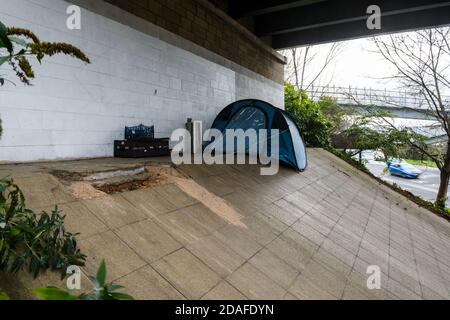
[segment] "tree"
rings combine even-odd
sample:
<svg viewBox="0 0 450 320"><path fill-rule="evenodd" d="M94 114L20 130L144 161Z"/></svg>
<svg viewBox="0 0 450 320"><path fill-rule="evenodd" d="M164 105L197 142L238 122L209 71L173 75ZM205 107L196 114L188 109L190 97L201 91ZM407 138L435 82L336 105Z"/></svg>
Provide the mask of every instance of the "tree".
<svg viewBox="0 0 450 320"><path fill-rule="evenodd" d="M417 144L422 143L424 144L425 137L415 133L405 128L401 129L393 127L380 126L377 120L381 117L376 113L357 116L355 116L353 124L349 128L342 132L339 136L350 149L357 150L349 154L350 156L354 156L366 150L377 150L382 152L385 158L385 162L392 158L400 158L400 155L405 145L412 141Z"/></svg>
<svg viewBox="0 0 450 320"><path fill-rule="evenodd" d="M440 124L448 137L450 137L449 101L446 101L443 95L450 91L450 71L449 67L450 57L450 27L429 29L409 33L378 37L374 40L378 53L396 70L392 78L397 80L413 95L422 96L428 109ZM450 138L446 145L440 153L431 152L425 145L412 140L406 142L434 161L440 172L440 184L435 204L443 209L447 200L448 187L450 180Z"/></svg>
<svg viewBox="0 0 450 320"><path fill-rule="evenodd" d="M327 85L331 79L324 79L325 72L331 65L333 61L337 58L343 47L343 43L334 43L327 46L327 48L315 46L310 46L288 49L281 52L289 59L286 68L286 81L294 85L299 90L309 91L314 86Z"/></svg>
<svg viewBox="0 0 450 320"><path fill-rule="evenodd" d="M344 149L348 156L352 157L366 150L380 150L385 154L386 160L393 157L398 157L402 148L406 141L417 141L419 137L415 137L410 131L387 127L383 127L379 125L379 119L385 117L385 113L377 112L363 113L359 114L356 112L340 107L334 99L326 97L322 97L316 102L310 99L304 90L298 90L291 84L285 83L285 105L286 111L297 124L300 128L304 139L307 146L329 148L333 145L340 149Z"/></svg>
<svg viewBox="0 0 450 320"><path fill-rule="evenodd" d="M340 106L335 99L325 96L321 96L317 103L320 109L325 116L331 121L332 125L330 132L330 136L334 136L339 134L349 128L354 122L354 118L355 114L354 110Z"/></svg>
<svg viewBox="0 0 450 320"><path fill-rule="evenodd" d="M312 147L328 147L330 144L330 133L334 127L333 123L322 111L320 105L309 98L304 90L298 90L292 85L286 82L285 87L285 110L297 124L300 128L304 139L307 146Z"/></svg>

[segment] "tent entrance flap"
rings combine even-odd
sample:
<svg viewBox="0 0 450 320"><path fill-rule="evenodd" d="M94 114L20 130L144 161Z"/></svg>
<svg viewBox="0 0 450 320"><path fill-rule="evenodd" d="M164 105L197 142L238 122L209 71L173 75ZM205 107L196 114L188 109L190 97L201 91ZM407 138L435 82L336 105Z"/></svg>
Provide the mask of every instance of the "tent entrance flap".
<svg viewBox="0 0 450 320"><path fill-rule="evenodd" d="M270 104L261 100L250 99L234 102L222 110L213 122L212 129L216 129L222 132L222 137L216 141L209 142L208 144L213 143L216 152L237 153L236 140L236 134L233 138L236 143L226 143L228 129L237 130L241 133L245 132L245 153L252 155L258 153L259 149L267 149L267 155L278 158L281 164L291 167L299 171L304 171L307 166L307 157L305 145L299 128L284 110L277 108ZM278 135L273 136L279 138L279 149L278 153L272 151L271 144L272 130L278 130ZM261 129L266 130L267 134L261 137ZM255 131L257 134L250 134Z"/></svg>

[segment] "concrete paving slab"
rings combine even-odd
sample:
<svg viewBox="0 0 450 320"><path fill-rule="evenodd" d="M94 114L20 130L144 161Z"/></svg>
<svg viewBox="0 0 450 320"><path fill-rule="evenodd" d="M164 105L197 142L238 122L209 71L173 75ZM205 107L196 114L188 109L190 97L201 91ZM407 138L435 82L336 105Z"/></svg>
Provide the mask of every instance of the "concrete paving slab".
<svg viewBox="0 0 450 320"><path fill-rule="evenodd" d="M281 199L271 204L259 211L263 214L273 218L277 219L282 222L288 226L290 226L300 219L306 213L284 199Z"/></svg>
<svg viewBox="0 0 450 320"><path fill-rule="evenodd" d="M188 245L187 249L218 274L220 277L224 278L232 273L243 264L244 264L246 260L240 256L214 236L210 235L200 239Z"/></svg>
<svg viewBox="0 0 450 320"><path fill-rule="evenodd" d="M320 248L313 256L313 260L317 262L325 267L330 270L337 275L344 278L348 276L352 270L352 266L345 263L330 253L324 248Z"/></svg>
<svg viewBox="0 0 450 320"><path fill-rule="evenodd" d="M210 290L207 294L202 297L202 300L232 300L230 301L237 300L247 300L247 298L241 293L227 282L225 281L221 281L217 286Z"/></svg>
<svg viewBox="0 0 450 320"><path fill-rule="evenodd" d="M403 270L400 270L392 266L389 270L389 277L401 283L403 286L412 291L418 295L422 294L420 282L419 282L417 273L413 272L415 271L409 272L403 272Z"/></svg>
<svg viewBox="0 0 450 320"><path fill-rule="evenodd" d="M426 286L422 285L422 289L423 297L425 300L446 300L450 299L450 296L448 295L442 295L438 293Z"/></svg>
<svg viewBox="0 0 450 320"><path fill-rule="evenodd" d="M124 159L100 159L15 165L0 165L0 174L16 176L28 195L32 208L49 208L58 203L67 214L67 229L72 232L82 232L79 241L82 251L89 256L85 272L95 273L101 260L106 259L110 280L119 279L138 299L220 299L273 299L448 299L450 286L450 223L421 208L330 154L322 150L309 150L310 166L306 172L298 173L282 168L277 176L261 177L257 166L182 166L181 170L191 176L197 183L235 208L242 217L238 226L222 218L222 214L202 205L173 184L123 193L87 201L75 200L65 185L49 174L53 170L63 170L74 173L88 173L133 168L146 164L142 160ZM373 291L367 288L367 268L370 264L379 266L382 272L382 289ZM31 289L22 283L16 291L28 295Z"/></svg>
<svg viewBox="0 0 450 320"><path fill-rule="evenodd" d="M180 292L189 299L199 299L208 292L220 282L220 277L186 249L181 249L152 264L153 268L166 279Z"/></svg>
<svg viewBox="0 0 450 320"><path fill-rule="evenodd" d="M99 219L110 228L114 229L122 227L122 226L146 219L148 217L143 212L139 210L119 194L118 194L86 200L82 200L82 203Z"/></svg>
<svg viewBox="0 0 450 320"><path fill-rule="evenodd" d="M81 234L77 237L81 240L106 231L108 230L108 227L99 219L85 206L79 201L58 205L58 207L61 211L62 215L66 216L65 221L66 230L70 232L76 232ZM46 210L50 213L51 208Z"/></svg>
<svg viewBox="0 0 450 320"><path fill-rule="evenodd" d="M334 296L325 290L318 286L315 282L301 275L294 281L293 285L289 289L289 293L293 294L297 299L304 300L335 300L339 297Z"/></svg>
<svg viewBox="0 0 450 320"><path fill-rule="evenodd" d="M174 205L175 209L178 209L192 205L198 202L197 200L184 193L180 188L173 184L168 184L166 185L156 186L153 190L163 197L164 200Z"/></svg>
<svg viewBox="0 0 450 320"><path fill-rule="evenodd" d="M300 220L300 221L296 222L292 227L294 230L309 240L318 246L322 246L321 245L325 239L325 235L316 230L312 227Z"/></svg>
<svg viewBox="0 0 450 320"><path fill-rule="evenodd" d="M186 298L178 291L158 273L150 266L146 266L138 270L137 270L130 274L123 277L116 281L117 284L125 287L128 293L138 300L183 300Z"/></svg>
<svg viewBox="0 0 450 320"><path fill-rule="evenodd" d="M196 241L209 234L213 231L213 228L205 222L206 218L202 222L195 219L192 213L192 209L187 211L185 208L163 215L159 216L153 220L159 225L159 226L167 232L171 234L175 239L184 245L187 245Z"/></svg>
<svg viewBox="0 0 450 320"><path fill-rule="evenodd" d="M148 263L152 263L169 254L181 248L183 246L178 242L169 234L152 221L150 220L142 221L127 225L116 230L116 235L144 260Z"/></svg>
<svg viewBox="0 0 450 320"><path fill-rule="evenodd" d="M250 188L237 188L233 193L224 197L224 198L239 210L244 215L248 215L249 213L264 209L268 204L272 203L269 197L251 190Z"/></svg>
<svg viewBox="0 0 450 320"><path fill-rule="evenodd" d="M302 275L312 281L314 284L338 298L341 298L346 284L346 278L338 273L334 272L324 266L320 263L313 260L306 266L306 268L302 271Z"/></svg>
<svg viewBox="0 0 450 320"><path fill-rule="evenodd" d="M364 298L371 300L378 300L391 299L391 295L387 290L388 277L385 273L381 275L381 289L369 289L367 285L368 276L365 269L363 273L353 270L347 278L347 283L343 298L344 300L347 292L347 299L350 294L351 293L347 291L360 292ZM352 299L354 300L358 297L354 297Z"/></svg>
<svg viewBox="0 0 450 320"><path fill-rule="evenodd" d="M392 294L400 299L405 300L422 300L421 296L418 295L401 284L395 280L391 279L389 279L387 285L387 290Z"/></svg>
<svg viewBox="0 0 450 320"><path fill-rule="evenodd" d="M250 216L243 219L242 222L245 226L246 230L245 230L251 237L253 239L261 245L264 246L271 242L287 229L287 226L282 223L276 219L271 218L265 216L261 214L256 214L251 216Z"/></svg>
<svg viewBox="0 0 450 320"><path fill-rule="evenodd" d="M322 244L322 248L323 248L336 257L348 265L353 265L356 259L357 251L349 251L341 246L335 243L331 240L330 239L326 239Z"/></svg>
<svg viewBox="0 0 450 320"><path fill-rule="evenodd" d="M152 189L143 189L124 193L120 194L134 206L148 217L155 217L176 210L176 206L170 202L166 201L164 197Z"/></svg>
<svg viewBox="0 0 450 320"><path fill-rule="evenodd" d="M80 248L87 256L86 265L83 269L90 275L95 275L102 260L105 260L107 267L107 278L109 282L120 278L133 272L146 265L146 262L142 259L112 231L107 231L107 232L91 237L80 242Z"/></svg>
<svg viewBox="0 0 450 320"><path fill-rule="evenodd" d="M282 259L296 269L302 271L310 261L312 257L318 248L319 247L293 230L289 229L276 239L268 245L267 244L267 249L277 256Z"/></svg>
<svg viewBox="0 0 450 320"><path fill-rule="evenodd" d="M287 263L268 250L267 249L263 249L250 259L249 263L285 289L288 289L293 282L299 274L299 271L292 267Z"/></svg>
<svg viewBox="0 0 450 320"><path fill-rule="evenodd" d="M229 223L224 216L221 216L222 212L217 208L209 208L202 204L199 203L194 205L186 207L180 210L183 214L190 216L193 219L210 233L223 227ZM212 211L212 209L216 211Z"/></svg>
<svg viewBox="0 0 450 320"><path fill-rule="evenodd" d="M375 265L379 267L383 277L386 279L388 278L388 274L389 274L388 270L389 266L389 262L387 261L379 260L375 260L371 259L372 262L368 262L364 260L359 257L357 257L355 262L353 266L353 270L360 273L361 274L366 275L369 266L373 266Z"/></svg>
<svg viewBox="0 0 450 320"><path fill-rule="evenodd" d="M246 263L226 279L228 282L250 299L255 300L265 300L270 299L279 300L283 299L284 295L286 294L286 290L284 289L252 265L250 263Z"/></svg>
<svg viewBox="0 0 450 320"><path fill-rule="evenodd" d="M64 203L71 202L76 200L60 182L54 177L48 174L40 173L36 173L31 176L14 178L15 183L19 185L23 192L26 198L26 203L28 207L32 209L49 207Z"/></svg>
<svg viewBox="0 0 450 320"><path fill-rule="evenodd" d="M292 294L288 292L287 292L284 297L283 299L289 301L293 301L300 300L297 297Z"/></svg>
<svg viewBox="0 0 450 320"><path fill-rule="evenodd" d="M211 176L206 178L196 178L196 182L214 194L220 196L224 196L233 192L237 188L241 186L237 183L232 181L226 177L218 176Z"/></svg>
<svg viewBox="0 0 450 320"><path fill-rule="evenodd" d="M212 234L215 237L220 241L226 246L230 248L242 257L247 260L260 250L262 247L259 243L255 241L252 235L248 234L244 228L237 227L232 225L228 225L221 229L220 229Z"/></svg>

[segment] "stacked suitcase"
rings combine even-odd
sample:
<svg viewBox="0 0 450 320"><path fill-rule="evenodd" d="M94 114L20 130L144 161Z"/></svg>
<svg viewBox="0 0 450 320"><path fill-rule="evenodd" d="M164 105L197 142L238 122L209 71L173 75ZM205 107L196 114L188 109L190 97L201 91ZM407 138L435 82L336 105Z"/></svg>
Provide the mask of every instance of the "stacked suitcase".
<svg viewBox="0 0 450 320"><path fill-rule="evenodd" d="M114 156L124 158L140 158L147 157L166 156L170 155L169 142L169 138L154 139L154 126L149 127L142 125L134 127L125 127L125 140L118 140L114 141Z"/></svg>

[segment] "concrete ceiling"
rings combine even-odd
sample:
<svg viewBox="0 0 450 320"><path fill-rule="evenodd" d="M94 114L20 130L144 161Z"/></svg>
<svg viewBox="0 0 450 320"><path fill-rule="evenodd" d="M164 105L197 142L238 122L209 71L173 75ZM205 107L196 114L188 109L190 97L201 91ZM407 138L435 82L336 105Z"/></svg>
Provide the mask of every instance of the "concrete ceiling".
<svg viewBox="0 0 450 320"><path fill-rule="evenodd" d="M398 32L450 24L450 1L444 0L309 0L209 0L221 7L226 13L246 27L256 35L272 45L276 49L338 41L371 36L386 33ZM367 25L367 7L376 4L381 8L382 20L381 30L368 30Z"/></svg>

